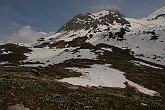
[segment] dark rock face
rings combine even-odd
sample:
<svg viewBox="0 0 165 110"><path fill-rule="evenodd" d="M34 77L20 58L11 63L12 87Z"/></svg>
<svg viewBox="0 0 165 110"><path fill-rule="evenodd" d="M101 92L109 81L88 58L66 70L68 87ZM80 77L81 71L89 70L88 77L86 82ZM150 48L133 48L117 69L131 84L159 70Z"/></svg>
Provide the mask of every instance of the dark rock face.
<svg viewBox="0 0 165 110"><path fill-rule="evenodd" d="M73 47L80 46L85 43L85 41L89 38L87 37L78 37L69 42L68 48L69 47Z"/></svg>
<svg viewBox="0 0 165 110"><path fill-rule="evenodd" d="M162 14L158 15L154 18L157 19L161 17L165 17L165 14Z"/></svg>
<svg viewBox="0 0 165 110"><path fill-rule="evenodd" d="M68 43L63 40L59 40L61 41L55 42L52 44L48 45L50 49L51 48L55 47L58 48L65 48L65 47Z"/></svg>
<svg viewBox="0 0 165 110"><path fill-rule="evenodd" d="M51 43L45 42L39 45L35 45L34 48L41 48L45 47Z"/></svg>
<svg viewBox="0 0 165 110"><path fill-rule="evenodd" d="M102 24L109 23L112 24L115 20L117 23L121 23L121 25L129 24L129 22L123 18L125 17L117 11L116 13L112 14L110 10L109 13L110 14L103 16L105 17L100 17L102 18L98 19L102 21L100 23Z"/></svg>
<svg viewBox="0 0 165 110"><path fill-rule="evenodd" d="M0 45L0 62L2 62L6 61L13 64L18 64L19 62L19 61L24 60L28 57L25 55L23 54L25 53L29 53L33 51L27 47L23 46L21 46L14 44L6 44L4 45Z"/></svg>
<svg viewBox="0 0 165 110"><path fill-rule="evenodd" d="M143 34L151 34L152 35L150 40L154 40L154 41L158 39L159 39L159 37L156 33L154 29L153 31L143 31Z"/></svg>
<svg viewBox="0 0 165 110"><path fill-rule="evenodd" d="M63 40L58 41L53 43L53 44L48 45L49 48L53 48L54 47L59 48L72 47L80 46L84 44L86 44L86 42L85 41L89 38L85 36L86 37L78 37L74 39L73 40L68 42Z"/></svg>
<svg viewBox="0 0 165 110"><path fill-rule="evenodd" d="M76 16L68 22L62 26L59 30L60 31L64 31L75 30L79 30L85 28L85 29L89 29L90 27L90 25L88 24L92 23L93 26L95 24L91 21L95 21L94 20L93 18L88 15L90 14L84 14L86 15L80 14ZM85 22L88 21L90 22Z"/></svg>
<svg viewBox="0 0 165 110"><path fill-rule="evenodd" d="M120 38L125 38L122 36L126 33L126 29L122 28L121 27L120 32L116 32L115 35L116 36Z"/></svg>
<svg viewBox="0 0 165 110"><path fill-rule="evenodd" d="M63 31L72 31L72 30L76 31L82 29L88 30L88 29L92 28L96 28L98 24L99 25L107 25L107 26L114 23L116 20L116 22L121 24L122 25L129 24L127 25L131 24L126 20L125 21L124 16L117 11L115 11L109 10L109 12L108 10L109 14L105 15L104 16L102 12L99 16L101 17L95 18L97 17L93 14L88 13L84 14L80 14L76 16L68 22L61 27L58 31L58 32Z"/></svg>

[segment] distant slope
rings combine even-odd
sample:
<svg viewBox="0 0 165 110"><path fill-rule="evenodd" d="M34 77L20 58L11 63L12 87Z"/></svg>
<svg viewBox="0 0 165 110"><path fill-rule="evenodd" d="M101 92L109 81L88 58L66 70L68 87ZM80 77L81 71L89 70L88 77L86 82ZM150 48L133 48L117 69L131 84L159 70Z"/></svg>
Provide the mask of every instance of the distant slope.
<svg viewBox="0 0 165 110"><path fill-rule="evenodd" d="M165 14L165 6L161 8L149 15L150 18L154 18L160 15L161 15Z"/></svg>

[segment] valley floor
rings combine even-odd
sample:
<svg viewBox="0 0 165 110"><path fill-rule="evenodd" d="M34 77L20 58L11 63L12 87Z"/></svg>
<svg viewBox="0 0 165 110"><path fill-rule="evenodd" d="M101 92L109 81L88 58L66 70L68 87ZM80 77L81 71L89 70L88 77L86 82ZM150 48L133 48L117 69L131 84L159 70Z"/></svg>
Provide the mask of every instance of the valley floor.
<svg viewBox="0 0 165 110"><path fill-rule="evenodd" d="M130 54L129 50L125 50L109 45L104 44L100 44L95 46L90 45L86 46L82 46L71 52L78 53L85 49L89 51L95 53L91 55L98 55L93 59L79 58L73 59L69 59L57 64L51 64L47 66L43 66L31 67L21 65L22 62L16 61L15 60L16 64L4 64L0 66L0 110L11 110L11 108L19 108L25 110L108 110L119 110L117 109L124 110L165 110L165 70L164 66L157 65L140 59L135 58ZM136 86L144 94L140 95L128 95L124 86L123 82L126 81ZM18 59L18 55L20 58L19 60L25 59L23 55L20 57L20 52L13 52L16 53L13 57ZM39 62L24 62L26 64L30 63L41 63ZM10 61L11 56L5 56L5 58L9 58ZM155 95L155 91L160 94ZM67 53L69 51L64 51ZM16 50L19 51L20 49Z"/></svg>
<svg viewBox="0 0 165 110"><path fill-rule="evenodd" d="M85 86L87 87L73 85L55 80L59 78L64 78L76 76L80 76L82 74L71 70L66 69L61 69L59 70L55 67L35 68L29 67L19 67L15 66L13 67L0 67L0 110L4 110L14 107L22 108L24 110L67 110L77 110L75 109L82 110L104 110L109 109L117 110L115 109L126 110L135 110L139 109L144 110L161 110L165 109L165 99L163 95L160 97L145 95L143 97L137 96L130 96L132 97L126 95L125 89L121 88L115 88L107 87L99 86L101 87L89 86ZM61 72L58 77L56 76L52 76L51 72L56 73ZM151 83L146 81L145 81L145 83ZM37 69L38 73L35 71ZM54 77L54 79L51 78ZM160 89L163 90L163 88Z"/></svg>

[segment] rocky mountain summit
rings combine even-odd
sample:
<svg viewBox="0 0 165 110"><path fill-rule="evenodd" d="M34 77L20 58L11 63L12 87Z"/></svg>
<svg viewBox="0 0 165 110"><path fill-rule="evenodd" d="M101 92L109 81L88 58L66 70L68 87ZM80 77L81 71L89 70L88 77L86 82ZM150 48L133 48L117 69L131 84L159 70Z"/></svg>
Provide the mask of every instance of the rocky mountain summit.
<svg viewBox="0 0 165 110"><path fill-rule="evenodd" d="M63 31L73 31L82 30L80 29L88 30L92 28L97 28L98 25L108 25L106 26L113 25L114 22L119 23L122 25L129 24L129 22L123 18L125 17L117 11L108 10L104 10L104 11L98 13L90 14L92 13L81 14L77 15L61 27L58 32Z"/></svg>
<svg viewBox="0 0 165 110"><path fill-rule="evenodd" d="M165 65L164 48L165 50L164 44L165 40L164 36L165 32L165 19L161 17L165 16L162 14L160 14L149 20L150 16L146 18L140 19L127 18L125 17L117 11L107 10L92 14L89 13L85 14L80 14L74 17L60 28L55 34L50 36L46 38L40 39L35 43L34 42L34 47L41 48L45 47L54 48L66 48L80 46L85 44L96 45L100 43L102 43L115 46L124 49L130 49L135 57L140 58L144 60L162 65Z"/></svg>

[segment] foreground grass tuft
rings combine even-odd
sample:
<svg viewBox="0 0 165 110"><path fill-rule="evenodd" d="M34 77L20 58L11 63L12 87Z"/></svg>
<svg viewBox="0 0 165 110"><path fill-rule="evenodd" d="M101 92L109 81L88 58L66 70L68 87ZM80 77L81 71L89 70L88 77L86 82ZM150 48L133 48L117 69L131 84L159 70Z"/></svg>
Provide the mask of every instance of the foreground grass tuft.
<svg viewBox="0 0 165 110"><path fill-rule="evenodd" d="M110 109L131 110L135 110L140 109L145 110L149 110L153 109L158 110L163 110L164 106L157 102L157 100L152 98L152 97L147 96L149 97L147 99L143 98L143 101L139 98L128 97L124 95L124 91L123 89L113 88L106 88L102 87L98 88L94 87L86 87L76 86L70 85L66 83L61 83L57 81L47 80L35 79L37 80L15 79L0 79L0 87L1 85L0 92L0 110L4 110L10 105L14 105L18 103L22 104L26 107L31 109L29 110L37 110L35 109L39 108L42 110L54 110L59 109L64 110L68 109L69 110L87 110L85 109L92 110L103 110Z"/></svg>

